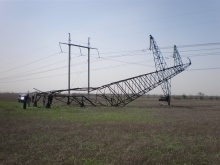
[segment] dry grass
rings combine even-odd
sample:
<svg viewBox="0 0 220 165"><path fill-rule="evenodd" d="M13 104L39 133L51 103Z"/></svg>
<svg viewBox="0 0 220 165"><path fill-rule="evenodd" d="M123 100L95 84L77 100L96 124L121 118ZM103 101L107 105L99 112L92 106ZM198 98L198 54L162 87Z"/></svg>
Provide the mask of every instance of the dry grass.
<svg viewBox="0 0 220 165"><path fill-rule="evenodd" d="M74 107L57 107L54 109L39 109L31 107L26 110L22 110L22 104L11 102L0 102L0 164L104 164L112 165L115 164L198 164L220 164L220 119L220 104L219 100L173 100L172 106L162 105L156 100L152 98L141 98L125 108L105 107L88 107L84 108Z"/></svg>

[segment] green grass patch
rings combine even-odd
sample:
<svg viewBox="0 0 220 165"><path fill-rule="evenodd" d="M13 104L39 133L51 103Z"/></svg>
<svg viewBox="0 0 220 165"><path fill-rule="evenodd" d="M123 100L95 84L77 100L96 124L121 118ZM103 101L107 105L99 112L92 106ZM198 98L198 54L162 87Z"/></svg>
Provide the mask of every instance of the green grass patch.
<svg viewBox="0 0 220 165"><path fill-rule="evenodd" d="M109 107L97 107L87 106L82 108L77 106L57 106L50 109L42 108L28 107L24 111L22 103L12 102L4 102L0 101L0 164L75 164L79 165L102 164L123 164L185 164L189 165L194 164L219 164L220 160L220 133L219 129L220 121L220 116L219 109L208 109L202 105L195 108L189 108L185 105L181 107L160 107L148 108L143 106Z"/></svg>
<svg viewBox="0 0 220 165"><path fill-rule="evenodd" d="M117 122L130 122L128 121L137 122L156 122L160 121L153 117L152 116L148 111L148 109L131 107L130 108L124 107L93 107L89 106L81 108L82 107L75 106L69 107L71 106L61 106L49 109L43 108L31 107L27 107L27 109L23 109L22 104L23 103L4 102L0 102L0 116L11 115L9 116L20 117L27 117L38 118L46 120L65 120L75 122L79 121L82 122L96 122L100 121Z"/></svg>

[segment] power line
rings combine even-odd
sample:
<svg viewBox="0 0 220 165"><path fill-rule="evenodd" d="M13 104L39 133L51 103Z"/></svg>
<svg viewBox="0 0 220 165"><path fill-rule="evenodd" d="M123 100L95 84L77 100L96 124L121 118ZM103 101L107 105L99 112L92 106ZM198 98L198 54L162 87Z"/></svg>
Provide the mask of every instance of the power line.
<svg viewBox="0 0 220 165"><path fill-rule="evenodd" d="M59 74L59 75L47 76L40 77L36 78L32 78L19 80L15 80L3 81L1 82L0 80L0 83L4 83L17 82L31 80L39 79L43 78L56 77L60 75L63 76L63 75L67 75L65 74ZM110 68L123 67L125 66L139 64L137 63L127 63L125 64L116 65L105 67L103 67L92 69L92 71L96 71L108 69ZM78 73L83 73L87 72L87 70L83 70L79 72L72 72L75 73L80 74Z"/></svg>
<svg viewBox="0 0 220 165"><path fill-rule="evenodd" d="M116 60L106 58L102 58L102 59L112 61L120 62L130 64L142 65L144 66L155 67L151 65L147 65L140 63L132 62L128 62L124 61Z"/></svg>
<svg viewBox="0 0 220 165"><path fill-rule="evenodd" d="M31 72L44 68L54 65L67 61L68 60L63 60L55 63L53 63L49 65L44 66L31 70L26 71L18 74L14 74L6 77L0 78L1 79L6 79L16 77L20 75L25 73L29 73L29 74L25 74L24 76L31 74L35 74L34 73L30 73Z"/></svg>
<svg viewBox="0 0 220 165"><path fill-rule="evenodd" d="M117 58L127 56L128 56L147 55L152 53L147 53L145 52L149 49L140 49L136 50L132 50L113 52L105 52L100 55L107 54L120 53L120 54L109 56L102 58L98 58L100 59L96 61L92 61L93 63L96 62L100 62L100 60L107 60L119 62L124 63L139 65L143 65L142 63L128 62L119 60L111 59L112 58ZM63 61L58 62L35 69L24 72L22 73L28 73L30 74L25 74L19 73L21 74L16 74L2 78L1 79L1 80L6 79L10 79L18 77L20 77L28 75L33 75L41 73L50 72L56 70L64 68L62 67L52 69L35 72L31 74L31 72L39 69L48 67L52 65L60 63L65 61L67 60L63 60ZM40 59L30 62L32 63L25 64L21 66L16 67L3 72L1 73L9 72L9 71L17 69L37 62L45 59L56 55L61 53L56 53ZM184 48L188 47L209 46L219 45L220 43L220 42L216 42L218 43L212 43L198 44L184 45L180 45L180 47ZM205 53L201 53L203 52L196 54L192 54L187 57L206 56L213 56L220 55L220 52L214 52L208 53L210 52ZM214 50L220 49L220 48L211 48L205 49L201 48L203 49L184 50L180 50L179 52L201 51L205 51ZM87 62L80 62L82 63L77 63L73 65L82 65L86 63ZM166 57L166 59L172 58L171 55L170 57ZM171 52L162 52L165 53L173 53ZM149 61L153 61L153 59L151 60L146 60ZM81 56L78 56L75 58L79 57ZM185 55L182 56L185 57Z"/></svg>
<svg viewBox="0 0 220 165"><path fill-rule="evenodd" d="M66 74L57 74L59 75L45 76L41 77L33 78L18 80L14 80L2 82L0 80L0 83L6 83L17 82L26 81L39 79L46 78L57 77L62 76L66 76ZM220 67L217 67L213 68L202 68L190 69L185 70L187 71L197 71L212 70L219 70L220 68ZM92 70L92 71L96 71L112 68L121 67L129 65L130 64L127 64L123 65L117 65L106 67L99 68L93 69ZM81 71L80 73L86 72L87 71ZM80 72L73 72L75 73L79 73Z"/></svg>
<svg viewBox="0 0 220 165"><path fill-rule="evenodd" d="M145 20L133 22L131 23L126 23L120 24L116 26L117 25L110 26L100 27L92 30L82 31L80 32L79 30L78 33L80 34L88 32L92 32L104 30L108 29L117 28L125 27L133 25L140 24L148 22L157 21L173 18L182 16L191 15L202 13L206 13L215 11L219 11L220 9L218 8L215 9L203 10L198 11L194 11L186 13L172 15L160 17L161 18L151 19Z"/></svg>
<svg viewBox="0 0 220 165"><path fill-rule="evenodd" d="M220 69L220 67L216 67L212 68L203 68L189 69L185 71L197 71L210 70L216 70Z"/></svg>
<svg viewBox="0 0 220 165"><path fill-rule="evenodd" d="M157 29L164 29L162 30L166 29L164 30L169 29L173 29L183 27L192 26L202 24L209 24L214 22L215 23L217 22L218 24L219 20L215 20L213 21L199 22L185 25L177 26L173 26L173 24L170 28L169 26L165 28L163 27ZM108 38L112 37L110 38L119 37L131 35L134 35L144 33L146 33L145 29L144 31L128 32L115 35L104 35L104 36L97 39L104 39L108 37Z"/></svg>
<svg viewBox="0 0 220 165"><path fill-rule="evenodd" d="M0 79L2 80L7 79L11 79L19 77L23 77L31 75L32 76L37 74L49 72L65 68L67 67L65 66L61 67L47 70L40 71L38 72L30 73L29 72L37 70L38 69L36 69L29 71L23 73L27 73L29 74L17 74L2 78ZM141 65L146 66L153 67L155 66L143 64L142 63L128 62L119 60L115 60L110 58L111 59L107 58L97 58L100 60L106 60L118 62L129 64ZM188 57L203 56L207 56L216 55L214 54L207 54L209 55L204 54L204 55L199 54L197 55L188 56ZM86 64L86 62L83 62L79 63L73 64L70 66L82 65ZM169 59L174 57L169 56L171 57L166 57L166 59ZM153 59L149 60L144 60L147 61L153 61ZM96 62L101 62L99 61L92 61L93 63ZM57 63L63 62L63 61L61 61ZM46 67L44 66L45 67L40 67L42 68ZM220 52L216 52L219 53L220 53ZM218 53L217 55L219 55ZM65 61L67 60L63 60ZM57 64L56 62L55 64Z"/></svg>
<svg viewBox="0 0 220 165"><path fill-rule="evenodd" d="M118 51L108 52L101 52L100 55L109 54L127 53L143 52L143 53L149 50L150 49L143 48L145 49L129 50ZM220 45L220 42L215 42L217 43L207 43L197 44L181 45L177 45L178 48L182 48L195 47L207 46L211 46ZM194 51L205 50L209 50L220 49L220 48L213 48L211 49L204 49L190 50L180 51L179 49L179 52ZM166 46L164 47L160 47L160 49L173 49L173 46ZM161 52L164 53L173 53L171 52ZM116 54L115 56L117 56Z"/></svg>
<svg viewBox="0 0 220 165"><path fill-rule="evenodd" d="M57 70L66 68L68 66L62 66L64 67L60 67L52 69L41 71L33 73L23 74L24 75L20 74L16 75L12 77L9 77L1 78L1 80L7 79L5 80L9 79L22 77L31 76L38 74L49 72Z"/></svg>
<svg viewBox="0 0 220 165"><path fill-rule="evenodd" d="M9 79L15 78L18 77L22 77L31 75L32 76L37 74L49 72L65 68L68 66L64 66L56 68L53 69L45 70L37 72L31 73L23 72L28 74L25 74L21 75L23 74L17 74L2 78L0 78L0 80ZM71 65L72 66L78 65L82 65L86 63L87 62L83 62L79 63Z"/></svg>
<svg viewBox="0 0 220 165"><path fill-rule="evenodd" d="M196 44L182 45L177 45L178 48L181 48L194 47L209 46L211 46L220 45L220 42L215 42L217 43L208 43ZM172 46L168 46L164 47L160 47L160 49L170 49L174 47Z"/></svg>
<svg viewBox="0 0 220 165"><path fill-rule="evenodd" d="M39 79L46 78L55 77L62 76L66 76L66 74L57 74L59 75L46 76L34 78L23 79L19 80L16 80L12 81L14 80L4 82L0 82L1 83L6 83L15 82L19 82L26 81Z"/></svg>
<svg viewBox="0 0 220 165"><path fill-rule="evenodd" d="M0 72L0 74L6 73L23 67L27 66L31 64L36 63L43 60L56 55L61 54L59 53L54 53L56 54L52 54L46 57L36 60L33 61L16 67L10 69L2 72ZM220 45L220 42L215 42L217 43L209 43L197 44L183 45L179 45L178 48L196 47L207 46L209 46ZM129 50L114 52L104 52L99 54L101 55L105 54L126 53L124 52L129 53L135 53L139 52L143 53L147 51L149 49L140 49L138 50ZM111 57L119 57L128 56L125 54L122 54L113 56ZM168 49L173 48L173 46L171 47L172 46L168 46L166 47L162 47L159 49ZM76 57L74 58L80 57L80 55L79 55ZM191 50L194 51L198 51L196 50ZM162 52L165 53L169 53L167 52ZM220 48L216 48L214 49L218 49ZM182 52L184 51L180 51L178 52ZM131 55L129 56L134 56L132 55ZM207 48L206 50L208 50ZM172 53L171 51L170 53Z"/></svg>
<svg viewBox="0 0 220 165"><path fill-rule="evenodd" d="M56 55L61 54L59 53L54 53L56 54L52 54L48 56L34 61L21 65L8 70L1 72L0 73L1 74L5 73L18 69L32 64L43 60Z"/></svg>
<svg viewBox="0 0 220 165"><path fill-rule="evenodd" d="M54 65L67 61L68 59L60 61L59 62L53 63L52 64L43 66L35 69L26 71L21 73L20 74L27 73L38 70L44 68ZM4 72L4 73L7 72L20 68L24 67L30 64L27 64L25 65L19 66L15 68L13 68ZM14 74L3 78L0 78L0 79L4 79L13 77L17 77L18 75L19 74ZM33 61L31 64L35 63L36 62L40 61L49 57L51 56L48 56L48 57L40 59L36 61ZM76 58L81 56L76 56L78 57L73 57ZM75 65L79 65L81 64L77 64ZM55 68L54 70L56 70ZM43 70L42 72L44 72Z"/></svg>

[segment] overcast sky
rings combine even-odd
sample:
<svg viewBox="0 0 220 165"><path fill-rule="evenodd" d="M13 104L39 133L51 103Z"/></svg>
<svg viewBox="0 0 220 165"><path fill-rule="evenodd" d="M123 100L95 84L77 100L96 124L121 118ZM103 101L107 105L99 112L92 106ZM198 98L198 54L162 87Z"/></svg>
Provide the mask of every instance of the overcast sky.
<svg viewBox="0 0 220 165"><path fill-rule="evenodd" d="M103 85L123 79L155 71L153 57L152 53L149 49L149 35L151 34L155 39L164 57L169 57L165 59L169 66L173 66L173 59L171 58L173 50L173 45L177 45L179 51L184 63L188 62L187 57L191 59L192 65L185 71L176 76L172 80L172 94L180 94L195 95L201 92L207 95L220 95L220 0L99 0L71 0L67 1L39 0L28 0L24 1L20 0L0 0L0 7L0 92L21 92L34 91L33 88L45 91L63 89L67 89L68 85L68 46L61 44L62 53L58 42L68 42L68 33L71 33L71 43L86 46L90 36L91 47L98 48L100 59L96 50L91 50L91 86L95 87ZM87 50L72 47L71 62L71 88L82 87L87 87ZM159 87L150 92L152 94L162 94L162 89Z"/></svg>

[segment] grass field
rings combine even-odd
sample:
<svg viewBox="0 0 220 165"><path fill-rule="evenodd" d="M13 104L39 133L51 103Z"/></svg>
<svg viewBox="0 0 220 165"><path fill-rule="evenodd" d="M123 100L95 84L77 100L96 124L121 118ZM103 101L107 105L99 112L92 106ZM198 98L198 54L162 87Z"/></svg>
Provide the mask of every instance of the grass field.
<svg viewBox="0 0 220 165"><path fill-rule="evenodd" d="M143 97L125 107L93 107L89 106L82 108L79 107L57 106L51 109L29 107L25 110L22 109L22 104L8 100L0 101L0 164L81 164L88 165L92 164L96 165L103 164L109 165L124 164L130 164L134 165L143 164L184 164L188 165L193 164L220 164L220 101L215 99L211 100L198 100L194 99L188 100L172 100L171 106L161 105L156 99Z"/></svg>

